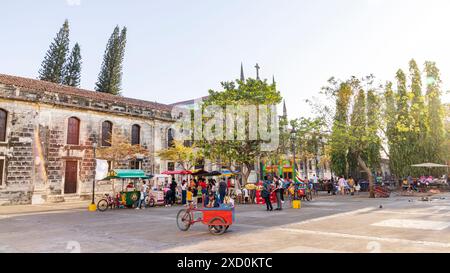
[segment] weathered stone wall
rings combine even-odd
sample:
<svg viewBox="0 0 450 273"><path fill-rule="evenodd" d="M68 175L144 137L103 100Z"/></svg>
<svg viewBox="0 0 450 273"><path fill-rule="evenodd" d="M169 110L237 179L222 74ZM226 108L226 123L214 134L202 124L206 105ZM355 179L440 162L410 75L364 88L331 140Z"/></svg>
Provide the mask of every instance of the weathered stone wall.
<svg viewBox="0 0 450 273"><path fill-rule="evenodd" d="M76 160L78 164L78 180L76 196L85 197L91 194L95 165L92 146L93 135L97 136L99 146L101 142L101 126L104 121L110 121L113 125L113 135L120 134L131 138L131 125L138 124L141 128L141 144L149 150L151 156L144 158L142 162L142 168L148 173L159 173L167 164L154 156L155 152L166 146L164 133L173 121L155 118L156 112L149 116L150 110L128 106L113 111L111 106L101 102L80 100L76 104L73 98L58 98L59 102L52 104L40 101L31 101L28 93L5 86L0 85L0 107L8 112L7 143L0 143L0 156L6 157L6 177L4 185L0 189L0 204L28 204L37 192L42 195L44 199L49 199L53 196L64 196L65 164L66 160ZM77 117L80 121L80 128L79 145L67 145L67 125L69 117ZM111 184L102 181L97 189L99 193L111 190ZM123 162L115 167L128 168L128 162ZM99 109L99 105L106 105L107 110Z"/></svg>
<svg viewBox="0 0 450 273"><path fill-rule="evenodd" d="M8 112L7 125L7 132L6 143L1 144L0 149L0 155L4 156L6 160L5 177L4 185L0 189L0 203L4 203L25 204L30 202L33 189L34 168L33 147L34 121L36 113L33 109L28 107L20 108L18 103L2 103L0 107Z"/></svg>

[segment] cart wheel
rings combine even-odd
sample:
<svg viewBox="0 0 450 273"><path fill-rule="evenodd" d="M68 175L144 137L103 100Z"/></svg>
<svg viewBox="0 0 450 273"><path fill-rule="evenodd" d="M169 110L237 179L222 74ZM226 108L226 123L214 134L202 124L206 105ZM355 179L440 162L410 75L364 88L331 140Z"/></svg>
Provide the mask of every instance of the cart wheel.
<svg viewBox="0 0 450 273"><path fill-rule="evenodd" d="M183 209L179 211L177 215L177 220L176 218L178 228L182 231L186 231L190 228L192 219L191 214L191 213L187 211L189 210Z"/></svg>
<svg viewBox="0 0 450 273"><path fill-rule="evenodd" d="M154 198L150 198L148 202L149 207L155 207L156 203Z"/></svg>
<svg viewBox="0 0 450 273"><path fill-rule="evenodd" d="M152 199L151 197L147 195L145 198L144 203L145 205L149 207L153 207L151 204L151 199Z"/></svg>
<svg viewBox="0 0 450 273"><path fill-rule="evenodd" d="M224 219L220 217L215 217L207 224L209 224L208 227L211 234L215 235L219 235L223 234L226 230L226 227L228 227L224 224L226 223Z"/></svg>
<svg viewBox="0 0 450 273"><path fill-rule="evenodd" d="M109 205L106 199L101 199L97 204L97 209L102 212L106 211Z"/></svg>
<svg viewBox="0 0 450 273"><path fill-rule="evenodd" d="M225 231L227 231L229 229L230 225L228 225L225 227Z"/></svg>

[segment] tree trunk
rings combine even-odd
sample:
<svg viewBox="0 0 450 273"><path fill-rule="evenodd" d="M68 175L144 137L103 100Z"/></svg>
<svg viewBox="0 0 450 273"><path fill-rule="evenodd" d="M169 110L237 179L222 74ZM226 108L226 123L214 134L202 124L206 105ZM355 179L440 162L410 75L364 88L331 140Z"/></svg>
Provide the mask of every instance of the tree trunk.
<svg viewBox="0 0 450 273"><path fill-rule="evenodd" d="M375 198L374 187L374 178L370 169L369 169L364 161L360 156L359 154L357 157L358 165L368 174L369 182L369 193L370 193L369 197L371 198Z"/></svg>
<svg viewBox="0 0 450 273"><path fill-rule="evenodd" d="M244 185L247 184L249 175L250 175L251 170L250 169L248 165L244 163L245 164L241 164L243 165L242 171L243 179L243 183Z"/></svg>

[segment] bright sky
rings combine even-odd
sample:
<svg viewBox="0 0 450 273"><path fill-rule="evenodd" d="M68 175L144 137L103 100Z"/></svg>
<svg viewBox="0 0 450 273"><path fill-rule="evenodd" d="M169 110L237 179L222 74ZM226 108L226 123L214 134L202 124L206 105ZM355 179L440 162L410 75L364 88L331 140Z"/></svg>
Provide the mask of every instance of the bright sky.
<svg viewBox="0 0 450 273"><path fill-rule="evenodd" d="M171 103L203 96L207 94L208 89L218 89L221 81L239 78L240 62L244 63L245 75L255 77L255 63L261 66L261 77L271 79L273 74L286 101L290 118L310 112L304 100L316 95L331 76L346 78L352 75L363 76L372 73L382 82L393 79L397 68L407 69L408 60L415 58L421 66L425 60L436 61L441 70L444 90L450 89L450 37L448 29L450 25L450 0L229 0L223 1L201 0L126 0L18 0L0 2L0 73L17 75L35 78L48 46L65 19L69 19L71 43L77 42L81 43L83 62L81 87L93 90L98 74L107 41L115 25L128 26L128 40L124 64L123 89L124 96L166 103ZM447 93L443 101L450 102L450 97Z"/></svg>

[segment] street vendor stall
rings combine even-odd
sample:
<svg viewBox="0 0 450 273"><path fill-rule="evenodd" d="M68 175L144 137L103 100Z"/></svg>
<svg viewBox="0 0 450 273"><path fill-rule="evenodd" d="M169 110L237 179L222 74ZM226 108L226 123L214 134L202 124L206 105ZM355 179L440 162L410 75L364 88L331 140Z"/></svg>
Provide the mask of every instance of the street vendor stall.
<svg viewBox="0 0 450 273"><path fill-rule="evenodd" d="M157 205L164 205L164 192L163 187L171 181L171 176L167 174L157 174L152 178L151 183L151 187L150 192L147 198L146 203L151 207L153 207Z"/></svg>
<svg viewBox="0 0 450 273"><path fill-rule="evenodd" d="M119 179L122 181L122 188L120 192L120 198L119 203L122 205L130 208L134 206L139 199L141 194L137 187L138 187L137 182L143 179L149 179L153 176L147 176L143 170L120 169L110 170L106 179L110 179L114 180ZM113 192L115 192L114 184L113 180ZM126 180L128 183L127 187L125 187Z"/></svg>

